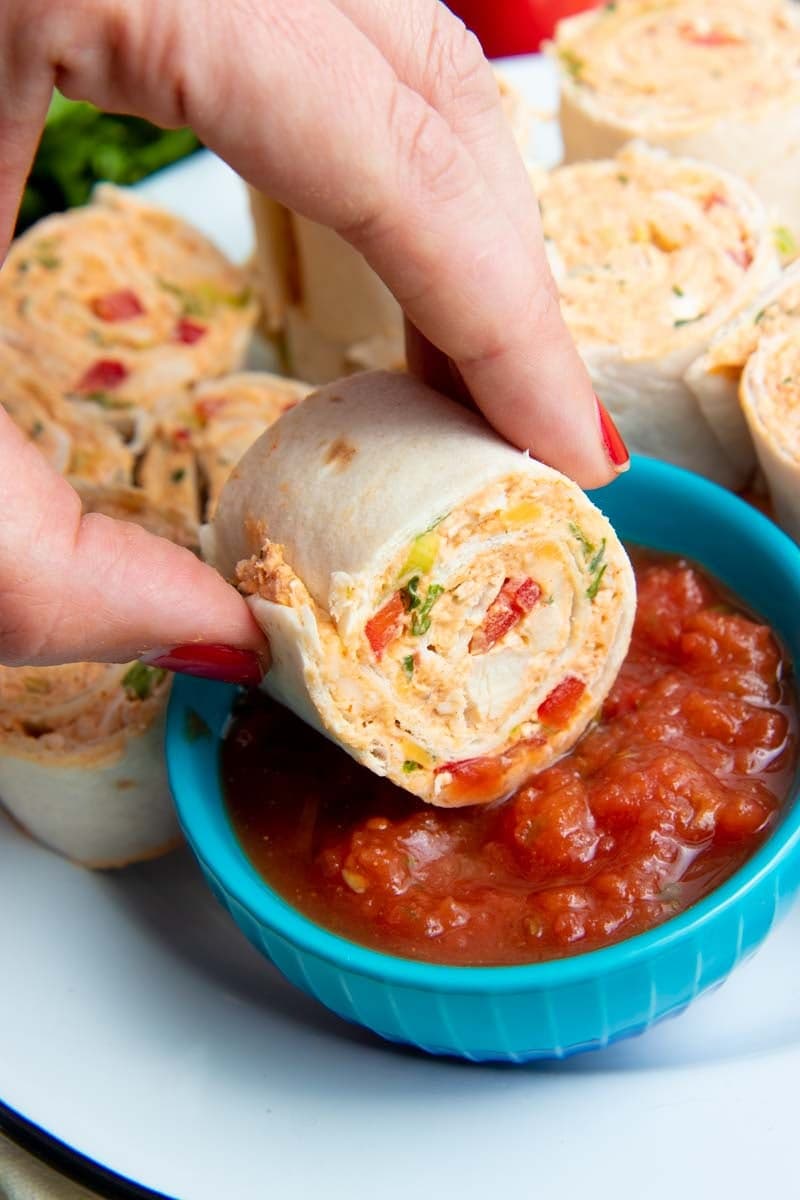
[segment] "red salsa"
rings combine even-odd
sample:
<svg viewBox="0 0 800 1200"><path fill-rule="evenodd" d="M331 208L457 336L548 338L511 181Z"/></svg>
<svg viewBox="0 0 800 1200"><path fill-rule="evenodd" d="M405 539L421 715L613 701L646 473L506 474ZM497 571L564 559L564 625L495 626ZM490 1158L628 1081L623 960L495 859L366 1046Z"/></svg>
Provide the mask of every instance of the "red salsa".
<svg viewBox="0 0 800 1200"><path fill-rule="evenodd" d="M243 698L223 747L222 767L229 812L247 854L269 883L307 916L354 941L403 956L459 965L533 963L593 949L645 931L692 905L734 872L764 840L789 789L796 759L797 723L789 666L769 628L737 608L706 575L685 560L639 554L635 556L639 595L632 647L599 719L565 758L530 780L502 805L445 810L426 805L369 772L283 709L259 695Z"/></svg>

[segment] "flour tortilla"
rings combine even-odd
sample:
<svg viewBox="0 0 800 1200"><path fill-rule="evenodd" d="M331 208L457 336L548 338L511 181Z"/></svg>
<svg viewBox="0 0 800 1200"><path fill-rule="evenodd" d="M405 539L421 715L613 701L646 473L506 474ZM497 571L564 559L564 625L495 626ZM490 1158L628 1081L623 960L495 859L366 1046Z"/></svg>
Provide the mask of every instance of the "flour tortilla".
<svg viewBox="0 0 800 1200"><path fill-rule="evenodd" d="M630 143L612 158L559 167L538 183L543 226L565 318L600 395L631 450L676 463L734 489L743 487L752 471L754 458L710 421L684 376L720 327L747 304L781 271L763 206L747 185L728 173L694 160L674 158L640 143Z"/></svg>
<svg viewBox="0 0 800 1200"><path fill-rule="evenodd" d="M635 607L634 576L625 553L607 520L572 481L502 442L480 419L404 375L374 372L330 384L284 415L252 446L223 490L207 547L220 571L241 586L270 641L273 661L264 689L339 744L358 761L429 802L445 805L485 802L509 792L531 771L545 766L571 746L601 705L626 654ZM514 627L487 649L476 645L500 590L531 580L540 594ZM383 650L377 652L366 626L405 588L419 599L400 618L402 629ZM554 727L537 711L568 677L581 693L567 719ZM462 787L465 760L494 759L497 777L479 787Z"/></svg>
<svg viewBox="0 0 800 1200"><path fill-rule="evenodd" d="M800 52L800 13L790 0L622 0L560 22L549 52L560 70L562 128L566 162L613 156L626 141L638 137L680 156L693 157L742 175L762 199L772 219L783 221L800 233L800 80L796 66Z"/></svg>

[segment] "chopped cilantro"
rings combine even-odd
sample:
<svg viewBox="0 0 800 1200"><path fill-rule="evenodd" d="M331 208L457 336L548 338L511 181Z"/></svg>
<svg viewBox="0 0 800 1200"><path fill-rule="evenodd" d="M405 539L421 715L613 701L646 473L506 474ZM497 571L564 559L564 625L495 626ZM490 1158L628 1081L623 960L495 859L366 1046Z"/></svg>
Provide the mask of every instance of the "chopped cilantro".
<svg viewBox="0 0 800 1200"><path fill-rule="evenodd" d="M61 266L61 259L50 253L45 252L37 255L36 257L36 261L47 270L54 270Z"/></svg>
<svg viewBox="0 0 800 1200"><path fill-rule="evenodd" d="M404 672L409 680L413 677L414 669L414 654L409 654L402 659L402 664Z"/></svg>
<svg viewBox="0 0 800 1200"><path fill-rule="evenodd" d="M570 531L580 544L586 559L590 559L595 552L596 548L594 544L590 541L582 529L576 523L570 523L569 526Z"/></svg>
<svg viewBox="0 0 800 1200"><path fill-rule="evenodd" d="M679 297L683 297L685 293L679 285L676 284L672 286L672 290L675 295Z"/></svg>
<svg viewBox="0 0 800 1200"><path fill-rule="evenodd" d="M630 178L627 174L623 173L618 173L616 177L618 182L624 185L626 185L630 182Z"/></svg>
<svg viewBox="0 0 800 1200"><path fill-rule="evenodd" d="M40 420L36 420L31 429L31 438L36 439L42 435L44 431L44 425Z"/></svg>
<svg viewBox="0 0 800 1200"><path fill-rule="evenodd" d="M587 597L592 601L596 598L601 582L606 570L607 564L603 563L592 579L590 584L586 591Z"/></svg>
<svg viewBox="0 0 800 1200"><path fill-rule="evenodd" d="M409 612L418 608L422 602L418 592L420 577L416 575L409 579L407 583L400 593L405 611Z"/></svg>
<svg viewBox="0 0 800 1200"><path fill-rule="evenodd" d="M201 297L184 288L163 279L158 279L158 284L161 289L176 297L180 301L182 314L186 316L208 316L207 306L203 301Z"/></svg>
<svg viewBox="0 0 800 1200"><path fill-rule="evenodd" d="M187 708L184 720L184 735L187 741L193 743L200 739L206 739L211 737L211 730L208 724L203 717L192 708Z"/></svg>
<svg viewBox="0 0 800 1200"><path fill-rule="evenodd" d="M779 254L783 257L794 257L798 252L798 244L796 239L791 230L785 226L778 226L773 229L773 236L774 244Z"/></svg>
<svg viewBox="0 0 800 1200"><path fill-rule="evenodd" d="M597 594L607 565L604 561L606 546L606 539L603 538L599 547L594 555L588 564L588 570L591 577L590 583L586 590L586 594L589 599L593 601Z"/></svg>
<svg viewBox="0 0 800 1200"><path fill-rule="evenodd" d="M677 328L692 324L704 319L707 314L703 312L693 317L677 319L673 322L673 326Z"/></svg>
<svg viewBox="0 0 800 1200"><path fill-rule="evenodd" d="M422 769L422 764L419 763L413 760L405 760L403 763L402 769L404 773L409 774L417 770Z"/></svg>
<svg viewBox="0 0 800 1200"><path fill-rule="evenodd" d="M170 478L173 483L177 484L183 481L186 475L186 469L181 467L172 471Z"/></svg>
<svg viewBox="0 0 800 1200"><path fill-rule="evenodd" d="M754 324L760 324L766 314L768 306L763 308L755 315L754 320Z"/></svg>
<svg viewBox="0 0 800 1200"><path fill-rule="evenodd" d="M789 375L782 380L782 386L790 385L793 381L793 376Z"/></svg>
<svg viewBox="0 0 800 1200"><path fill-rule="evenodd" d="M411 633L415 636L421 636L429 631L431 624L431 611L436 601L445 590L443 586L431 583L425 598L418 611L412 612Z"/></svg>
<svg viewBox="0 0 800 1200"><path fill-rule="evenodd" d="M140 700L145 700L150 697L154 689L166 675L166 671L161 668L150 667L140 662L133 664L123 677L122 684L131 698L136 698Z"/></svg>

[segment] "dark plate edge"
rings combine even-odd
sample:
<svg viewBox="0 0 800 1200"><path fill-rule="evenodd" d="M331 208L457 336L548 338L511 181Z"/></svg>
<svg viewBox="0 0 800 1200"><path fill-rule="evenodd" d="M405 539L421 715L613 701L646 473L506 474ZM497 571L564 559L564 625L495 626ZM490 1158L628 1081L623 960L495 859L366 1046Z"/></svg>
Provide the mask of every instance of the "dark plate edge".
<svg viewBox="0 0 800 1200"><path fill-rule="evenodd" d="M109 1169L60 1140L0 1100L0 1130L22 1148L47 1165L79 1185L90 1189L106 1200L178 1200L164 1193L154 1191Z"/></svg>

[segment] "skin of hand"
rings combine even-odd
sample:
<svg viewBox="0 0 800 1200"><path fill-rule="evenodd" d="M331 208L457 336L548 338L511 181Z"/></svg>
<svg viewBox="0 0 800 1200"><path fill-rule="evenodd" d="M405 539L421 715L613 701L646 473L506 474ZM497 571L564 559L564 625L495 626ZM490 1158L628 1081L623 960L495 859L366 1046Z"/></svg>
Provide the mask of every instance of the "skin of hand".
<svg viewBox="0 0 800 1200"><path fill-rule="evenodd" d="M155 0L7 0L0 8L0 262L7 249L24 184L55 84L70 98L85 99L106 110L140 115L166 128L188 125L245 179L295 210L338 231L359 250L392 290L408 315L410 366L436 385L468 394L505 438L588 486L602 486L627 464L562 320L540 233L538 206L500 105L496 82L476 40L439 0ZM83 660L124 661L141 655L187 671L254 682L269 659L267 649L243 599L212 570L186 551L132 526L97 515L82 516L78 499L0 410L0 638L0 662L12 665Z"/></svg>

